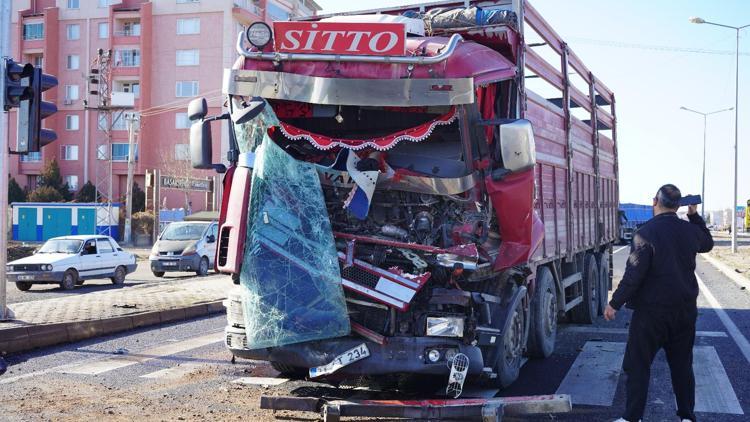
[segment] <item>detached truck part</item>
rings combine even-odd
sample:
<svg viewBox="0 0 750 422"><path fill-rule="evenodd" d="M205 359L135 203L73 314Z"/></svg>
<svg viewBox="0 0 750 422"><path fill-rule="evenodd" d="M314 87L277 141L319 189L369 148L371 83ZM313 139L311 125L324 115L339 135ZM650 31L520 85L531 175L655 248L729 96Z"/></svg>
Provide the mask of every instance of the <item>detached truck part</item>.
<svg viewBox="0 0 750 422"><path fill-rule="evenodd" d="M235 356L269 361L279 371L317 377L410 374L450 377L449 395L457 396L465 378L504 387L514 382L526 357L543 358L553 353L559 319L589 324L603 312L611 284L611 249L619 234L615 103L613 93L596 78L527 1L450 1L315 18L309 20L252 25L238 39L239 61L224 73L223 89L229 109L223 116L207 117L205 101L197 100L190 106L192 159L194 167L227 170L213 161L210 125L214 120L229 120L228 170L225 177L216 266L217 270L232 275L240 287L227 301L226 345ZM535 32L558 58L550 63L523 40ZM526 87L531 78L540 78L560 93L546 99ZM578 74L586 89L570 84L570 74Z"/></svg>

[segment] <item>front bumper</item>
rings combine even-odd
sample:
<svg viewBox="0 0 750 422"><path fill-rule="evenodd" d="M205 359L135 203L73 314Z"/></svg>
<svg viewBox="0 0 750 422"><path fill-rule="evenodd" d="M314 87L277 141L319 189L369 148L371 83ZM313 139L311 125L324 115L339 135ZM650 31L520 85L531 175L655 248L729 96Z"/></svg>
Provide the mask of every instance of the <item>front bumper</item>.
<svg viewBox="0 0 750 422"><path fill-rule="evenodd" d="M150 257L150 266L152 271L157 272L184 271L196 271L199 266L201 257L197 254L182 256L159 256L154 259Z"/></svg>
<svg viewBox="0 0 750 422"><path fill-rule="evenodd" d="M459 340L429 337L390 337L384 346L360 338L346 337L320 341L292 344L279 347L250 350L246 346L247 342L244 328L227 326L225 330L225 343L232 354L238 357L257 360L272 361L299 368L309 368L325 365L342 353L362 343L366 343L370 353L369 357L346 366L336 371L334 375L380 375L402 373L441 375L447 376L450 372L450 367L445 359L445 352L449 350L465 354L470 360L468 375L480 375L484 367L482 352L478 347L464 344ZM440 351L440 360L434 363L427 360L427 351L432 349Z"/></svg>
<svg viewBox="0 0 750 422"><path fill-rule="evenodd" d="M22 272L10 272L6 273L7 282L25 282L39 284L53 284L60 283L63 278L64 272L60 271L26 271Z"/></svg>

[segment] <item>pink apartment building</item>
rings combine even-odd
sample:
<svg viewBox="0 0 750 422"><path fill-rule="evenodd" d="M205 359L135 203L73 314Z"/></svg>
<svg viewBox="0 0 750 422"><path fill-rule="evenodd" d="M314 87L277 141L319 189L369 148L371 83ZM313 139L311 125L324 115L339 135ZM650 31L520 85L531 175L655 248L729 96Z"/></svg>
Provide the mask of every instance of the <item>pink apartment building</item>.
<svg viewBox="0 0 750 422"><path fill-rule="evenodd" d="M89 106L96 106L98 98L87 93L87 76L99 49L112 50L112 91L135 94L134 111L141 113L135 181L143 188L145 171L157 168L164 174L185 172L189 165L188 147L189 125L185 110L192 97L203 96L209 100L210 114L220 114L222 105L221 86L223 69L232 65L236 58L235 46L237 35L248 23L261 20L270 21L313 14L321 8L311 0L12 0L12 57L17 61L33 63L58 78L59 86L45 94L48 101L56 102L59 112L45 120L45 126L56 131L58 139L39 153L26 156L11 155L10 174L22 187L35 188L44 161L56 158L64 178L75 191L89 180L95 183L97 166L103 167L97 159L97 146L105 135L101 129L99 111L84 109L84 100L88 98ZM124 118L114 122L111 155L113 161L112 192L115 201L124 196L126 189L128 145L128 132ZM216 128L213 134L216 162L225 160L222 146L226 146L226 127ZM183 192L166 190L162 191L167 208L182 208L185 203ZM13 112L10 117L10 144L15 146L16 116ZM192 207L196 212L206 207L201 195L194 195ZM212 176L212 172L192 171L192 178Z"/></svg>

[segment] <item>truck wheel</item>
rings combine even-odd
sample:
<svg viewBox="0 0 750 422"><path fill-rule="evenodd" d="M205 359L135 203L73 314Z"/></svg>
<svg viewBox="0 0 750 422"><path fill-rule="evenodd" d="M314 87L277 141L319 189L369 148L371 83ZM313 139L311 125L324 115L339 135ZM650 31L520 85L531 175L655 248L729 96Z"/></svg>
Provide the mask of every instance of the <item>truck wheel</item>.
<svg viewBox="0 0 750 422"><path fill-rule="evenodd" d="M71 290L75 288L78 277L76 272L72 269L68 269L64 274L62 282L60 284L61 288L65 290Z"/></svg>
<svg viewBox="0 0 750 422"><path fill-rule="evenodd" d="M596 319L598 315L599 302L598 295L600 281L599 278L599 273L595 256L587 253L584 259L584 265L581 283L583 292L582 290L583 301L571 310L571 315L573 322L584 324L592 324Z"/></svg>
<svg viewBox="0 0 750 422"><path fill-rule="evenodd" d="M308 371L303 368L296 367L279 362L271 361L271 365L275 370L279 372L283 375L292 378L304 378L308 375Z"/></svg>
<svg viewBox="0 0 750 422"><path fill-rule="evenodd" d="M602 254L599 263L599 281L600 279L599 288L599 315L603 315L608 302L608 293L610 289L610 252L608 248Z"/></svg>
<svg viewBox="0 0 750 422"><path fill-rule="evenodd" d="M508 387L518 378L523 358L523 350L525 343L525 316L522 300L518 300L515 307L509 310L510 325L503 338L502 344L498 345L500 352L495 368L497 375L497 385L502 388Z"/></svg>
<svg viewBox="0 0 750 422"><path fill-rule="evenodd" d="M17 282L15 283L17 288L22 291L27 291L31 289L32 285L32 283L28 282Z"/></svg>
<svg viewBox="0 0 750 422"><path fill-rule="evenodd" d="M527 348L529 356L537 358L545 358L549 356L554 352L557 328L557 293L553 277L550 271L547 267L540 267L537 271L536 284L535 291L532 299L530 316L531 322Z"/></svg>

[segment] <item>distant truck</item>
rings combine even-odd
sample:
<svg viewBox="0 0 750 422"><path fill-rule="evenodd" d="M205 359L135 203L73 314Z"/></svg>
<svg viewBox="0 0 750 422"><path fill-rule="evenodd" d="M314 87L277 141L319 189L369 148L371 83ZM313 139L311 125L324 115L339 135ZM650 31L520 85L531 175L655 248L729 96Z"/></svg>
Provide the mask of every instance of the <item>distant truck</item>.
<svg viewBox="0 0 750 422"><path fill-rule="evenodd" d="M449 381L469 377L505 388L515 380L526 357L546 357L553 353L559 319L591 324L603 311L611 284L611 247L618 238L618 168L614 93L589 71L528 1L448 1L287 22L255 23L239 36L237 48L241 56L233 69L225 70L223 88L229 112L209 118L204 98L190 104L192 166L225 172L215 269L232 276L241 289L227 300L226 344L235 356L269 361L279 371L303 373L311 377L414 374L450 376ZM211 148L211 122L229 119L228 168L214 161ZM526 88L527 78L541 78L561 94L547 99ZM549 63L534 49L547 45L560 59ZM533 31L544 43L524 44ZM570 75L575 73L582 84L570 84Z"/></svg>
<svg viewBox="0 0 750 422"><path fill-rule="evenodd" d="M653 217L653 206L628 203L620 204L620 243L625 244L631 241L635 232L640 226Z"/></svg>

